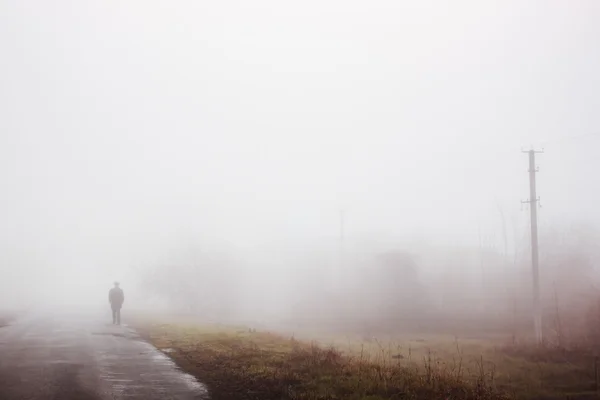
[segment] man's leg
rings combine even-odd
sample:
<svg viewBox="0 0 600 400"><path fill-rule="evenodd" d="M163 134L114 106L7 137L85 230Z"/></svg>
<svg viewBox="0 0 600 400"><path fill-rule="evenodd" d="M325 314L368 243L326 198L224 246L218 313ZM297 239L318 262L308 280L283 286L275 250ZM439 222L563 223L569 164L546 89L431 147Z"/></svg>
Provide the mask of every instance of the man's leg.
<svg viewBox="0 0 600 400"><path fill-rule="evenodd" d="M116 313L117 311L115 307L111 307L112 313L113 324L116 324Z"/></svg>
<svg viewBox="0 0 600 400"><path fill-rule="evenodd" d="M121 322L121 318L120 311L121 313L121 308L119 308L121 307L117 308L116 313L117 319L117 323L119 326Z"/></svg>

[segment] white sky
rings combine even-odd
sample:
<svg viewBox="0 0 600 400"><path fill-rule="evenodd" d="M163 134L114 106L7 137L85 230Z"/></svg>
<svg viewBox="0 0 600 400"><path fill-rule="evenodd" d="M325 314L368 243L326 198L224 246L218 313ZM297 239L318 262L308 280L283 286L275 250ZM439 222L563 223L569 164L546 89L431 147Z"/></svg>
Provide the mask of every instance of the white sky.
<svg viewBox="0 0 600 400"><path fill-rule="evenodd" d="M542 199L541 225L582 220L600 223L597 149L600 144L600 3L593 1L301 1L40 1L3 0L0 4L0 221L0 247L4 261L0 268L50 286L66 280L97 288L90 276L101 281L99 292L132 263L150 262L163 249L181 241L205 241L247 248L275 241L312 241L337 235L340 207L346 210L348 235L419 236L454 243L477 243L477 230L494 231L500 228L496 202L522 225L528 221L518 202L528 197L527 161L520 148L545 145L546 154L540 156L539 193Z"/></svg>

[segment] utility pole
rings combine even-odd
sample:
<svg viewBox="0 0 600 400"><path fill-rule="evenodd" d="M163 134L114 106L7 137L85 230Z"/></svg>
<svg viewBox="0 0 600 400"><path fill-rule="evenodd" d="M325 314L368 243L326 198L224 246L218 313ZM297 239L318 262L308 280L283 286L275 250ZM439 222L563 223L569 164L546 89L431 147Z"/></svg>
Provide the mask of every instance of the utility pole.
<svg viewBox="0 0 600 400"><path fill-rule="evenodd" d="M536 174L539 170L535 164L535 153L543 153L543 151L536 151L532 149L531 150L522 152L528 154L529 160L530 199L521 203L530 203L531 233L532 266L533 288L533 312L535 336L537 341L541 343L543 339L542 332L542 316L540 298L538 244L537 213L537 208L539 204L539 198L536 193Z"/></svg>
<svg viewBox="0 0 600 400"><path fill-rule="evenodd" d="M486 303L482 300L485 298L486 288L486 283L484 267L484 255L482 237L481 230L481 226L478 226L478 233L479 245L478 249L480 273L480 282L481 300L479 303L479 307L478 311L485 313L486 309Z"/></svg>
<svg viewBox="0 0 600 400"><path fill-rule="evenodd" d="M340 239L339 248L339 260L338 273L338 277L343 273L344 261L344 250L345 228L345 212L342 208L342 210L340 210L340 236L339 241Z"/></svg>

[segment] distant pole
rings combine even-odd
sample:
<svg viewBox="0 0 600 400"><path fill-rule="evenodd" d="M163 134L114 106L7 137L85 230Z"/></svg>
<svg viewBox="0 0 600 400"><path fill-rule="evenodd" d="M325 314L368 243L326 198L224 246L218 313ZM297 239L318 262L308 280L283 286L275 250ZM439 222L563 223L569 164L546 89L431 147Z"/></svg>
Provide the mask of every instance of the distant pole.
<svg viewBox="0 0 600 400"><path fill-rule="evenodd" d="M478 225L478 233L479 245L478 249L480 273L480 290L482 295L479 304L479 309L481 312L485 312L486 308L485 302L482 300L485 298L486 288L486 284L484 266L484 257L482 237L481 231L481 227Z"/></svg>
<svg viewBox="0 0 600 400"><path fill-rule="evenodd" d="M497 203L496 204L497 208L500 214L500 216L502 224L503 246L503 254L504 264L503 268L506 269L508 264L508 246L507 233L505 217L504 212L501 206Z"/></svg>
<svg viewBox="0 0 600 400"><path fill-rule="evenodd" d="M340 222L339 255L339 273L341 274L343 270L344 262L344 250L345 228L345 214L344 210L340 210Z"/></svg>
<svg viewBox="0 0 600 400"><path fill-rule="evenodd" d="M538 342L542 342L543 337L542 332L542 317L540 299L539 270L538 245L537 210L539 199L536 193L536 173L538 170L535 165L535 154L544 152L532 150L522 152L528 153L529 159L529 170L530 192L530 196L529 200L523 203L530 203L531 233L532 267L533 285L533 312L535 336Z"/></svg>
<svg viewBox="0 0 600 400"><path fill-rule="evenodd" d="M483 244L482 239L481 228L482 227L478 226L478 234L479 248L478 246L479 254L479 260L480 274L481 284L482 290L484 287L484 272L483 251Z"/></svg>

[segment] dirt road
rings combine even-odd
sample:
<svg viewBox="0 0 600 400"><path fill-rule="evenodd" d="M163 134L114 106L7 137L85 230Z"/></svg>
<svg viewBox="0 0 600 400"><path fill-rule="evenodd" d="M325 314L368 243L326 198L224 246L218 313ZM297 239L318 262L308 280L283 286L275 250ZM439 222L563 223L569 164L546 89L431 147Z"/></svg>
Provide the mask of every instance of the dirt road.
<svg viewBox="0 0 600 400"><path fill-rule="evenodd" d="M209 399L205 386L178 370L169 358L149 344L141 340L134 331L126 326L115 326L106 323L106 316L75 313L50 314L46 312L39 312L24 317L0 329L0 399L5 400L59 400L115 400L119 399L174 400Z"/></svg>

